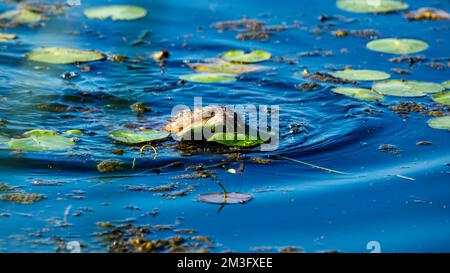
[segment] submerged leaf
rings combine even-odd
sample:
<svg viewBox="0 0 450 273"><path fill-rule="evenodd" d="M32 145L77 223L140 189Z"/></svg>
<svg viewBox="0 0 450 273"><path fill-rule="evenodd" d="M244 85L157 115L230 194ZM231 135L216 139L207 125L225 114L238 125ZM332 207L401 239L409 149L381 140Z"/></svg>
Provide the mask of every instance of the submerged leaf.
<svg viewBox="0 0 450 273"><path fill-rule="evenodd" d="M436 93L432 95L432 99L436 102L448 105L450 105L450 91L446 91L448 92L444 92Z"/></svg>
<svg viewBox="0 0 450 273"><path fill-rule="evenodd" d="M450 132L450 116L445 116L441 117L437 117L432 119L428 121L428 125L432 128L434 129L449 130Z"/></svg>
<svg viewBox="0 0 450 273"><path fill-rule="evenodd" d="M382 100L383 96L369 89L363 88L343 87L337 87L339 88L334 88L330 89L335 93L344 95L361 100L376 101Z"/></svg>
<svg viewBox="0 0 450 273"><path fill-rule="evenodd" d="M189 74L181 76L180 75L180 79L191 82L203 83L224 82L232 82L236 81L236 77L234 74L220 73L192 73L194 74Z"/></svg>
<svg viewBox="0 0 450 273"><path fill-rule="evenodd" d="M368 49L379 52L393 54L405 54L416 53L425 50L429 47L428 44L422 41L414 39L404 39L388 38L380 39L374 40L370 42L366 45Z"/></svg>
<svg viewBox="0 0 450 273"><path fill-rule="evenodd" d="M229 133L215 133L206 141L215 142L228 146L239 147L250 147L258 145L264 143L265 141L261 139L257 138L255 139L243 134Z"/></svg>
<svg viewBox="0 0 450 273"><path fill-rule="evenodd" d="M63 48L51 47L49 48L44 48L36 49L28 53L27 53L26 57L31 61L46 63L55 64L68 64L80 62L87 62L101 60L105 58L105 57L101 52L83 50L68 48Z"/></svg>
<svg viewBox="0 0 450 273"><path fill-rule="evenodd" d="M0 33L0 42L6 42L10 40L16 39L18 37L14 34L12 34Z"/></svg>
<svg viewBox="0 0 450 273"><path fill-rule="evenodd" d="M240 50L232 50L223 54L221 57L223 59L230 62L241 63L253 63L260 62L271 59L271 54L265 51L259 50L252 51L249 53L245 53L244 51Z"/></svg>
<svg viewBox="0 0 450 273"><path fill-rule="evenodd" d="M39 14L24 8L21 8L21 9L3 12L0 16L0 20L11 20L15 22L22 23L34 23L38 22L42 20L42 16Z"/></svg>
<svg viewBox="0 0 450 273"><path fill-rule="evenodd" d="M133 131L117 130L119 131L110 132L109 137L117 141L128 144L135 144L160 140L166 139L170 134L171 133L163 131L155 130Z"/></svg>
<svg viewBox="0 0 450 273"><path fill-rule="evenodd" d="M203 63L192 63L188 64L190 68L196 70L200 72L216 73L239 74L249 73L260 71L269 69L267 68L269 67L246 64L232 63L219 59L214 59L210 60L207 60Z"/></svg>
<svg viewBox="0 0 450 273"><path fill-rule="evenodd" d="M382 80L390 78L390 74L381 71L371 70L359 70L348 69L341 71L337 71L330 74L336 77L349 80L360 81L373 81Z"/></svg>
<svg viewBox="0 0 450 273"><path fill-rule="evenodd" d="M51 131L43 130L33 130L27 132L23 134L25 138L16 139L12 139L8 142L8 146L13 149L26 150L34 151L47 150L66 150L72 148L74 142L70 139L64 137L55 132Z"/></svg>
<svg viewBox="0 0 450 273"><path fill-rule="evenodd" d="M229 192L223 193L214 193L202 194L198 197L198 201L213 204L242 204L246 203L252 199L253 197L249 194L234 192Z"/></svg>
<svg viewBox="0 0 450 273"><path fill-rule="evenodd" d="M374 84L372 88L376 91L386 95L396 96L401 97L420 97L425 96L429 93L436 93L442 91L443 87L439 84L434 83L430 82L408 81L396 80L389 80L387 81L379 82Z"/></svg>
<svg viewBox="0 0 450 273"><path fill-rule="evenodd" d="M398 11L407 9L409 7L408 4L399 1L387 0L338 0L336 4L338 8L346 11L358 13L386 13Z"/></svg>
<svg viewBox="0 0 450 273"><path fill-rule="evenodd" d="M108 6L101 6L92 8L85 10L84 15L90 19L106 19L110 18L113 20L133 20L142 18L147 15L147 11L143 8L135 6L123 5L112 5Z"/></svg>

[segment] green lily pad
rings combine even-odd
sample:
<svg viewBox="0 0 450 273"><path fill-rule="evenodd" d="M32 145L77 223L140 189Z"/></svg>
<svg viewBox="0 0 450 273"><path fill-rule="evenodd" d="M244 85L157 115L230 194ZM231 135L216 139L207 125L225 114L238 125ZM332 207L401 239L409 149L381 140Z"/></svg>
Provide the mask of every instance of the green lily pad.
<svg viewBox="0 0 450 273"><path fill-rule="evenodd" d="M420 97L425 96L429 93L434 93L441 92L444 88L439 84L428 82L410 81L394 80L387 80L389 81L377 82L371 87L376 91L385 95L395 96L402 97Z"/></svg>
<svg viewBox="0 0 450 273"><path fill-rule="evenodd" d="M245 53L244 51L240 50L232 50L223 54L221 57L223 59L230 62L241 63L253 63L260 62L271 59L271 54L265 51L259 50L252 51L249 53Z"/></svg>
<svg viewBox="0 0 450 273"><path fill-rule="evenodd" d="M249 194L234 192L229 192L225 193L221 192L223 193L214 193L202 194L198 197L198 201L206 203L215 204L243 204L251 200L253 197Z"/></svg>
<svg viewBox="0 0 450 273"><path fill-rule="evenodd" d="M180 79L191 82L205 83L222 82L232 82L236 81L236 77L234 74L220 73L192 73L194 74L189 74L181 76L180 75Z"/></svg>
<svg viewBox="0 0 450 273"><path fill-rule="evenodd" d="M347 11L357 13L385 13L394 12L407 9L409 7L408 4L399 1L387 0L338 0L336 4L338 8Z"/></svg>
<svg viewBox="0 0 450 273"><path fill-rule="evenodd" d="M432 128L434 129L449 130L450 132L450 116L445 116L441 117L437 117L432 119L428 121L428 125Z"/></svg>
<svg viewBox="0 0 450 273"><path fill-rule="evenodd" d="M371 70L359 70L347 69L342 71L338 71L331 73L332 76L337 77L342 79L358 81L371 81L384 80L390 78L390 74L381 71Z"/></svg>
<svg viewBox="0 0 450 273"><path fill-rule="evenodd" d="M239 147L250 147L258 145L264 143L265 141L261 139L251 139L249 136L240 134L232 133L216 133L211 136L211 137L207 139L207 141L220 143L220 144L228 146Z"/></svg>
<svg viewBox="0 0 450 273"><path fill-rule="evenodd" d="M65 132L64 133L64 134L69 135L83 135L83 132L82 131L78 129L73 129L75 130L69 130Z"/></svg>
<svg viewBox="0 0 450 273"><path fill-rule="evenodd" d="M447 89L450 89L450 80L448 81L446 81L441 84Z"/></svg>
<svg viewBox="0 0 450 273"><path fill-rule="evenodd" d="M330 89L335 93L340 94L354 98L361 100L374 101L378 101L383 99L383 96L369 89L363 88L343 87L337 87L339 88L334 88Z"/></svg>
<svg viewBox="0 0 450 273"><path fill-rule="evenodd" d="M12 34L0 33L0 42L6 42L10 40L16 39L18 37L14 34Z"/></svg>
<svg viewBox="0 0 450 273"><path fill-rule="evenodd" d="M28 53L27 53L26 57L31 61L46 63L55 64L68 64L80 62L87 62L101 60L105 58L105 57L101 52L83 50L68 48L63 48L52 47L46 48L36 49Z"/></svg>
<svg viewBox="0 0 450 273"><path fill-rule="evenodd" d="M432 100L434 100L436 102L448 105L450 105L450 91L446 91L448 92L442 92L433 94L432 96Z"/></svg>
<svg viewBox="0 0 450 273"><path fill-rule="evenodd" d="M38 22L42 20L42 16L39 14L24 8L20 8L22 9L13 10L4 12L0 14L0 20L11 20L15 22L22 23L34 23Z"/></svg>
<svg viewBox="0 0 450 273"><path fill-rule="evenodd" d="M215 73L238 74L250 73L255 72L266 70L268 69L268 67L248 64L233 63L225 61L221 59L214 59L212 60L208 60L203 63L192 63L188 64L190 68L200 72Z"/></svg>
<svg viewBox="0 0 450 273"><path fill-rule="evenodd" d="M9 147L13 149L34 151L47 150L66 150L71 148L75 144L71 139L63 137L57 133L52 131L42 130L31 130L23 134L26 138L12 139L7 143Z"/></svg>
<svg viewBox="0 0 450 273"><path fill-rule="evenodd" d="M121 5L110 5L108 6L101 6L88 9L84 11L84 15L90 19L100 19L102 20L110 18L113 20L133 20L142 18L147 15L147 11L143 8L137 6Z"/></svg>
<svg viewBox="0 0 450 273"><path fill-rule="evenodd" d="M168 132L156 130L133 131L120 130L109 133L109 137L117 141L128 144L137 144L147 142L155 141L165 139L171 134Z"/></svg>
<svg viewBox="0 0 450 273"><path fill-rule="evenodd" d="M374 40L366 44L367 48L373 51L392 54L405 54L416 53L425 50L429 47L428 44L422 41L414 39L405 39L388 38L384 39L380 39Z"/></svg>

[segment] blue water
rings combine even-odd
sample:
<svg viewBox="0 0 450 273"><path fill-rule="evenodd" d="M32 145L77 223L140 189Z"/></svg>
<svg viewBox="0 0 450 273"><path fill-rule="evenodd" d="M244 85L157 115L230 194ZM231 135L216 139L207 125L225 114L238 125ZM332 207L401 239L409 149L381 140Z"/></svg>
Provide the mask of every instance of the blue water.
<svg viewBox="0 0 450 273"><path fill-rule="evenodd" d="M335 250L346 252L368 252L366 246L369 241L379 241L382 252L449 252L450 246L449 131L430 129L425 122L430 118L413 113L407 118L396 115L386 107L402 99L389 96L379 105L336 95L329 90L333 86L325 83L319 91L304 92L294 86L309 81L295 74L306 68L311 72L327 72L329 66L383 70L398 78L442 82L450 79L449 69L435 70L423 63L408 67L406 63L390 63L391 56L372 52L364 48L368 39L350 36L337 39L326 30L321 36L308 32L320 23L318 15L341 15L358 20L350 23L333 20L334 29L377 29L382 37L403 37L424 39L431 47L424 53L429 59L449 57L449 22L407 22L400 14L380 15L360 15L337 10L334 0L308 1L241 1L181 0L159 1L83 1L81 6L67 9L64 16L50 18L45 27L34 29L23 27L6 30L18 35L18 42L2 43L0 49L0 118L9 121L0 131L3 136L10 137L37 128L63 132L70 129L80 129L97 135L83 135L74 150L67 152L13 152L0 142L0 181L30 192L44 194L47 198L30 206L0 201L0 213L8 213L10 217L0 217L0 252L53 252L56 248L50 239L56 236L67 242L75 240L84 243L86 252L106 252L92 233L102 231L95 222L133 219L135 225L179 224L178 228L195 229L198 235L210 236L216 247L214 251L250 252L255 247L272 247L272 252L286 246L296 246L308 252ZM106 133L129 123L159 129L169 119L172 107L178 104L192 105L194 96L202 96L204 104L263 104L280 106L281 138L279 149L268 154L281 154L307 162L348 173L344 175L329 173L279 158L269 165L246 164L243 174L229 174L222 168L213 169L227 190L252 194L255 199L244 205L227 206L218 213L218 206L196 202L198 194L221 191L212 179L178 180L172 177L190 172L183 167L164 170L160 175L147 170L176 161L191 164L213 164L227 158L222 154L202 153L187 157L172 147L158 145L159 159L138 160L135 168L110 175L136 175L136 177L101 178L95 166L103 159L121 159L129 165L138 152L111 142ZM274 68L270 71L243 75L237 82L225 84L194 84L176 85L179 76L193 72L183 63L217 56L230 49L267 50L274 56L297 60L296 64L270 61L263 64ZM60 78L60 73L80 70L73 65L45 65L26 61L23 54L40 46L60 46L98 50L108 54L121 54L144 59L131 70L125 63L101 62L89 63L91 71L69 81ZM209 25L219 21L239 19L243 16L257 18L274 25L300 23L300 27L276 33L267 41L237 41L233 31L220 33ZM148 16L138 21L105 21L89 20L82 15L83 8L112 3L141 5L148 10ZM174 181L195 185L195 191L174 201L149 192L126 191L122 185L163 185ZM51 113L35 108L41 103L59 103L88 109L82 112ZM165 72L151 59L150 54L165 48L171 53ZM128 106L138 101L147 103L154 109L140 118ZM299 57L300 52L331 49L333 56ZM394 144L402 151L399 156L378 151L380 144ZM306 124L307 131L300 134L288 134L292 123ZM63 186L35 186L30 183L36 180L59 181ZM52 220L61 220L70 205L69 226L57 226ZM145 44L130 46L146 30L151 32ZM410 69L411 75L396 75L391 68ZM407 0L412 9L422 7L423 0ZM436 1L439 8L450 11L449 1ZM0 3L0 12L15 7L15 3ZM113 155L110 151L122 147L127 152L122 156ZM409 100L435 105L428 97ZM155 208L159 210L158 216L142 216ZM431 146L416 146L417 141L431 141ZM250 150L247 156L261 156L259 150ZM395 175L411 176L415 181L400 178ZM82 195L85 199L73 199L71 195ZM136 206L141 210L129 210L125 206ZM381 112L367 115L367 109ZM84 209L81 215L73 214Z"/></svg>

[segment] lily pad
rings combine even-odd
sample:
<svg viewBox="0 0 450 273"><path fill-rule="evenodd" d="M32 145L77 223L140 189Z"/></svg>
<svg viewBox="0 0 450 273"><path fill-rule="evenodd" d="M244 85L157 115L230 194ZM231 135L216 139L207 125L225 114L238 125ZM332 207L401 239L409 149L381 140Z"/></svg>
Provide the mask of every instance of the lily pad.
<svg viewBox="0 0 450 273"><path fill-rule="evenodd" d="M429 93L434 93L441 92L444 88L439 84L428 82L410 81L394 80L387 80L389 81L377 82L371 87L376 91L386 95L402 97L420 97L425 96Z"/></svg>
<svg viewBox="0 0 450 273"><path fill-rule="evenodd" d="M165 139L171 134L168 132L156 130L133 131L120 130L109 133L109 137L117 141L128 144L135 144L154 141Z"/></svg>
<svg viewBox="0 0 450 273"><path fill-rule="evenodd" d="M261 66L246 64L232 63L219 59L210 59L202 63L192 63L188 64L190 68L200 72L217 73L236 74L240 74L256 72L266 70L269 68L265 66Z"/></svg>
<svg viewBox="0 0 450 273"><path fill-rule="evenodd" d="M260 62L271 59L271 54L265 51L259 50L252 51L249 53L245 53L244 51L240 50L232 50L225 53L221 56L221 58L227 61L237 63L253 63Z"/></svg>
<svg viewBox="0 0 450 273"><path fill-rule="evenodd" d="M13 149L34 151L47 150L66 150L71 148L75 144L71 139L63 137L57 133L52 131L42 130L31 130L23 134L26 138L12 139L8 142L8 146Z"/></svg>
<svg viewBox="0 0 450 273"><path fill-rule="evenodd" d="M216 142L227 146L240 147L250 147L258 145L264 143L265 141L261 139L251 139L249 136L241 134L231 133L216 133L211 136L211 137L207 139L207 141L214 142Z"/></svg>
<svg viewBox="0 0 450 273"><path fill-rule="evenodd" d="M399 1L387 0L338 0L336 4L338 8L347 11L357 13L385 13L394 12L407 9L409 7L408 4Z"/></svg>
<svg viewBox="0 0 450 273"><path fill-rule="evenodd" d="M232 82L236 81L236 77L234 74L220 73L192 73L194 74L189 74L181 76L180 75L180 79L191 82L205 83L222 82Z"/></svg>
<svg viewBox="0 0 450 273"><path fill-rule="evenodd" d="M361 81L371 81L384 80L390 78L390 74L381 71L371 70L358 70L348 69L341 71L337 71L333 73L330 74L336 77L348 80Z"/></svg>
<svg viewBox="0 0 450 273"><path fill-rule="evenodd" d="M450 105L450 91L446 91L448 92L444 92L436 93L432 95L432 99L436 102L448 105Z"/></svg>
<svg viewBox="0 0 450 273"><path fill-rule="evenodd" d="M34 23L38 22L42 20L42 16L39 14L24 8L21 9L8 11L7 11L0 14L0 20L9 20L20 23Z"/></svg>
<svg viewBox="0 0 450 273"><path fill-rule="evenodd" d="M434 129L449 130L450 132L450 116L445 116L441 117L437 117L432 119L428 121L428 125L432 128Z"/></svg>
<svg viewBox="0 0 450 273"><path fill-rule="evenodd" d="M94 51L83 50L68 48L48 47L50 48L44 48L36 49L28 53L27 53L26 57L31 61L46 63L55 64L68 64L82 62L87 62L101 60L105 58L105 57L102 53Z"/></svg>
<svg viewBox="0 0 450 273"><path fill-rule="evenodd" d="M14 34L12 34L0 33L0 42L6 42L10 40L16 39L18 37Z"/></svg>
<svg viewBox="0 0 450 273"><path fill-rule="evenodd" d="M429 47L428 44L420 40L412 39L404 39L388 38L380 39L374 40L366 44L367 48L373 51L392 54L405 54L416 53L425 50Z"/></svg>
<svg viewBox="0 0 450 273"><path fill-rule="evenodd" d="M450 89L450 80L448 81L446 81L441 84L447 89Z"/></svg>
<svg viewBox="0 0 450 273"><path fill-rule="evenodd" d="M213 193L203 194L198 197L198 201L213 204L242 204L246 203L252 199L253 197L249 194L234 192L229 192L225 193L221 192L222 193Z"/></svg>
<svg viewBox="0 0 450 273"><path fill-rule="evenodd" d="M334 88L330 89L335 93L340 94L354 98L361 100L374 101L378 101L383 99L383 96L369 89L363 88L343 87L337 87L339 88Z"/></svg>
<svg viewBox="0 0 450 273"><path fill-rule="evenodd" d="M110 5L108 6L101 6L88 9L84 11L84 15L90 19L100 19L102 20L110 18L113 20L133 20L142 18L147 15L147 11L143 8L137 6L121 5Z"/></svg>

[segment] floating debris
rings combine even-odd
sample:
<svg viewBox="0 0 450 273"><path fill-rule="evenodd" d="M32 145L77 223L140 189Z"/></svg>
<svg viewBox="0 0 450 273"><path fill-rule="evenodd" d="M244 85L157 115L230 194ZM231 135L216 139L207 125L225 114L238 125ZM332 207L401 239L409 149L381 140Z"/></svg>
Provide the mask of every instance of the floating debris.
<svg viewBox="0 0 450 273"><path fill-rule="evenodd" d="M404 13L403 17L409 20L441 20L445 21L450 20L450 14L447 12L443 10L437 9L436 8L424 7L425 8L420 8L416 10L403 12Z"/></svg>
<svg viewBox="0 0 450 273"><path fill-rule="evenodd" d="M79 73L75 72L65 72L61 74L60 77L65 80L69 80L75 78L79 76Z"/></svg>
<svg viewBox="0 0 450 273"><path fill-rule="evenodd" d="M303 76L308 79L310 80L324 82L328 83L341 84L357 84L357 82L356 81L343 79L336 77L330 74L319 72L315 72L311 74L306 71L307 72L303 72Z"/></svg>
<svg viewBox="0 0 450 273"><path fill-rule="evenodd" d="M276 157L284 159L298 163L314 168L326 171L332 173L346 175L349 174L344 172L334 170L327 168L322 167L317 165L311 164L306 162L291 158L283 156L276 156Z"/></svg>
<svg viewBox="0 0 450 273"><path fill-rule="evenodd" d="M0 200L4 201L8 201L18 203L29 205L42 200L46 198L44 195L33 193L29 193L15 192L13 193L5 193L0 196Z"/></svg>
<svg viewBox="0 0 450 273"><path fill-rule="evenodd" d="M125 164L122 161L118 160L104 160L97 165L97 168L99 172L111 172L120 171L124 169L125 168Z"/></svg>
<svg viewBox="0 0 450 273"><path fill-rule="evenodd" d="M398 149L397 146L396 146L392 144L383 144L379 146L378 149L381 152L390 153L395 155L398 156L401 154L401 150Z"/></svg>
<svg viewBox="0 0 450 273"><path fill-rule="evenodd" d="M0 33L0 42L7 42L7 41L16 39L18 37L14 34L12 34Z"/></svg>

